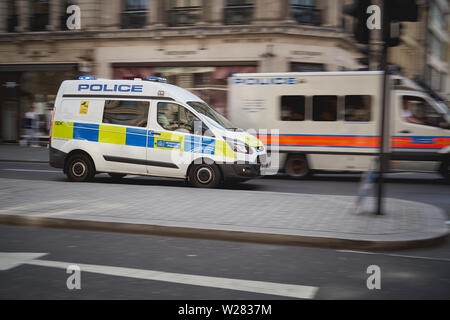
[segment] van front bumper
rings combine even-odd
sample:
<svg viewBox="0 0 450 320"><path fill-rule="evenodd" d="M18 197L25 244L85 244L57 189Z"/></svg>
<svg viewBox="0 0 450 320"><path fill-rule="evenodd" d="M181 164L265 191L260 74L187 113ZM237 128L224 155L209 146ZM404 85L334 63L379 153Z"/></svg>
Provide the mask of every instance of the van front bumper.
<svg viewBox="0 0 450 320"><path fill-rule="evenodd" d="M223 174L225 182L226 181L246 180L259 177L261 176L261 164L248 164L228 163L223 164L218 164Z"/></svg>
<svg viewBox="0 0 450 320"><path fill-rule="evenodd" d="M49 149L49 160L50 166L57 168L64 168L64 164L65 160L67 154L61 151L51 147Z"/></svg>

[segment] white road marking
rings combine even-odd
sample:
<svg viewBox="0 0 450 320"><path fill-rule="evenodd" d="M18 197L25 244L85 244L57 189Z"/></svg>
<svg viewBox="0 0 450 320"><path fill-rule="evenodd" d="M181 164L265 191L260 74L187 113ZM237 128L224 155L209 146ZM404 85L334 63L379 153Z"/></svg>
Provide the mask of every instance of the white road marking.
<svg viewBox="0 0 450 320"><path fill-rule="evenodd" d="M62 173L62 169L61 171L51 170L44 170L28 169L3 169L1 170L11 171L28 172L47 172L58 173Z"/></svg>
<svg viewBox="0 0 450 320"><path fill-rule="evenodd" d="M97 265L83 264L68 262L51 261L37 259L47 254L43 253L0 253L0 270L8 270L23 264L64 269L71 265L75 265L79 266L82 272L87 272L103 274L107 275L166 282L224 289L251 292L261 294L273 295L305 299L313 299L318 290L318 287L267 282L216 277L194 275L139 269Z"/></svg>
<svg viewBox="0 0 450 320"><path fill-rule="evenodd" d="M352 250L336 250L337 252L350 253L362 254L371 255L380 255L385 256L396 257L414 259L428 260L437 261L450 262L450 259L448 258L431 257L419 256L404 255L398 254L378 253L374 252L354 251Z"/></svg>

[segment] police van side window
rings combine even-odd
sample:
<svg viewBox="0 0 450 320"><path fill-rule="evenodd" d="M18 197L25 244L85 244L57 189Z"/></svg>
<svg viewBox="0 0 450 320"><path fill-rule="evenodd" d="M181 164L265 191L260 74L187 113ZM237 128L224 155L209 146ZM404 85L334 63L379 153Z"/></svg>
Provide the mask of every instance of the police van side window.
<svg viewBox="0 0 450 320"><path fill-rule="evenodd" d="M313 121L337 121L337 115L338 97L331 95L325 95L321 96L313 96Z"/></svg>
<svg viewBox="0 0 450 320"><path fill-rule="evenodd" d="M283 121L305 121L305 96L281 96L280 112L282 122Z"/></svg>
<svg viewBox="0 0 450 320"><path fill-rule="evenodd" d="M159 102L157 106L157 121L159 125L163 128L167 130L174 131L178 131L188 133L194 133L194 119L198 119L194 114L182 106L174 103Z"/></svg>
<svg viewBox="0 0 450 320"><path fill-rule="evenodd" d="M103 119L102 123L122 125L126 126L145 127L147 126L147 122L149 109L149 102L145 101L127 100L106 100L104 107Z"/></svg>
<svg viewBox="0 0 450 320"><path fill-rule="evenodd" d="M345 97L345 121L352 122L367 122L371 121L371 109L372 97L367 95L349 95Z"/></svg>

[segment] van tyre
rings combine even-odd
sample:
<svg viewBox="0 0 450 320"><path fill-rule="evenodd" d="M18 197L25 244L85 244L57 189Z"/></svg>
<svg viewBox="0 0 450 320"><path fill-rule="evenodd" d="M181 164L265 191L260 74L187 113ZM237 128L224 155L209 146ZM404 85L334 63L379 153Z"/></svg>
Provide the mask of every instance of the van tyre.
<svg viewBox="0 0 450 320"><path fill-rule="evenodd" d="M189 180L192 185L199 188L213 188L217 187L220 183L222 179L220 169L214 164L200 164L198 165L194 165L191 169L189 173Z"/></svg>
<svg viewBox="0 0 450 320"><path fill-rule="evenodd" d="M450 183L450 157L448 157L442 162L440 170L440 173L444 179L446 179L447 182Z"/></svg>
<svg viewBox="0 0 450 320"><path fill-rule="evenodd" d="M66 167L66 173L70 181L77 182L86 182L92 180L95 174L95 171L93 163L89 156L81 153L72 155L68 160Z"/></svg>
<svg viewBox="0 0 450 320"><path fill-rule="evenodd" d="M304 179L310 176L311 172L310 168L309 167L306 155L301 154L297 155L289 155L285 165L285 170L286 174L293 178L298 179Z"/></svg>

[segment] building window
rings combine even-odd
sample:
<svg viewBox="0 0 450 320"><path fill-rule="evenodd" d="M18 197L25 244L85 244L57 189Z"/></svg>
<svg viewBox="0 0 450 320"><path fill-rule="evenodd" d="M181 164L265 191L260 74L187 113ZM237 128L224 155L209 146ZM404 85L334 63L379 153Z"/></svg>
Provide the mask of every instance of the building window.
<svg viewBox="0 0 450 320"><path fill-rule="evenodd" d="M444 43L440 40L431 32L429 34L429 40L428 51L430 54L440 58L441 60L445 60L445 47Z"/></svg>
<svg viewBox="0 0 450 320"><path fill-rule="evenodd" d="M146 127L147 123L149 107L149 102L145 101L119 100L106 100L105 102L103 118L103 123L139 127Z"/></svg>
<svg viewBox="0 0 450 320"><path fill-rule="evenodd" d="M177 104L173 103L159 102L157 108L157 120L159 125L166 130L173 131L178 131L188 133L194 133L194 120L198 118L191 112L185 108Z"/></svg>
<svg viewBox="0 0 450 320"><path fill-rule="evenodd" d="M441 73L437 70L434 68L428 65L427 70L427 81L432 90L441 91L443 88L443 79L441 79L445 73Z"/></svg>
<svg viewBox="0 0 450 320"><path fill-rule="evenodd" d="M49 0L32 0L30 8L31 8L30 21L30 31L43 31L47 30L47 26L49 25Z"/></svg>
<svg viewBox="0 0 450 320"><path fill-rule="evenodd" d="M17 1L13 0L9 0L8 3L7 31L10 32L15 32L18 25L18 17L19 17Z"/></svg>
<svg viewBox="0 0 450 320"><path fill-rule="evenodd" d="M224 9L224 25L246 25L251 24L254 10L254 5L252 0L228 0Z"/></svg>
<svg viewBox="0 0 450 320"><path fill-rule="evenodd" d="M290 0L290 12L292 17L298 24L311 25L317 26L321 25L321 11L316 8L316 0Z"/></svg>
<svg viewBox="0 0 450 320"><path fill-rule="evenodd" d="M321 72L325 71L325 68L323 64L315 63L306 63L292 62L290 68L292 73L293 72Z"/></svg>
<svg viewBox="0 0 450 320"><path fill-rule="evenodd" d="M121 28L123 29L144 28L147 22L148 10L148 0L123 0L123 10L121 14Z"/></svg>
<svg viewBox="0 0 450 320"><path fill-rule="evenodd" d="M281 103L280 107L281 115L281 121L305 121L305 100L306 102L305 96L281 96Z"/></svg>
<svg viewBox="0 0 450 320"><path fill-rule="evenodd" d="M337 96L328 96L313 96L313 121L337 121L337 106L338 100Z"/></svg>
<svg viewBox="0 0 450 320"><path fill-rule="evenodd" d="M371 119L371 96L363 95L350 95L345 97L345 121L360 122L369 122Z"/></svg>
<svg viewBox="0 0 450 320"><path fill-rule="evenodd" d="M201 0L171 0L171 8L169 11L169 21L168 23L170 27L195 25L196 23L200 22L202 17L202 13Z"/></svg>
<svg viewBox="0 0 450 320"><path fill-rule="evenodd" d="M430 21L435 21L439 24L440 28L445 29L446 27L445 22L445 18L443 13L434 0L433 2L431 2L429 13L429 17Z"/></svg>

